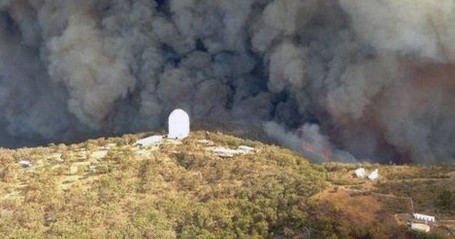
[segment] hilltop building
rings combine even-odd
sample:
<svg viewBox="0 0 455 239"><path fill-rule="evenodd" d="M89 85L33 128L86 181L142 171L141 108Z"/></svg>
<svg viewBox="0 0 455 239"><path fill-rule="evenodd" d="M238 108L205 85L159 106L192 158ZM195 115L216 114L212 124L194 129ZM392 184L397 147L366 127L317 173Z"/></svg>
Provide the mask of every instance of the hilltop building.
<svg viewBox="0 0 455 239"><path fill-rule="evenodd" d="M430 230L430 226L426 225L427 224L415 223L411 223L411 229L416 231L429 232Z"/></svg>
<svg viewBox="0 0 455 239"><path fill-rule="evenodd" d="M153 135L155 136L152 136L138 140L136 143L136 145L141 146L146 146L155 145L161 143L163 139L163 136L157 135Z"/></svg>
<svg viewBox="0 0 455 239"><path fill-rule="evenodd" d="M427 222L433 222L435 221L435 217L433 216L426 215L424 214L414 213L413 215L414 219L421 220Z"/></svg>
<svg viewBox="0 0 455 239"><path fill-rule="evenodd" d="M366 174L366 172L364 168L359 168L355 170L355 174L357 178L364 178Z"/></svg>
<svg viewBox="0 0 455 239"><path fill-rule="evenodd" d="M169 129L168 134L168 138L171 139L183 139L189 136L190 130L190 121L189 117L187 113L181 109L176 109L169 115L168 124Z"/></svg>
<svg viewBox="0 0 455 239"><path fill-rule="evenodd" d="M378 169L375 169L368 177L369 179L373 181L379 178L379 176Z"/></svg>

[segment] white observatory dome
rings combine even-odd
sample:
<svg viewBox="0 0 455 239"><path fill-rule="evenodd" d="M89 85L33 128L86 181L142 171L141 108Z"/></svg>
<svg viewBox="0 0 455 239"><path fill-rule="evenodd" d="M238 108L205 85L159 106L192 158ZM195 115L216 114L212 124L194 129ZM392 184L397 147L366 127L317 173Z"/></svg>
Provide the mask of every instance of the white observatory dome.
<svg viewBox="0 0 455 239"><path fill-rule="evenodd" d="M190 132L190 120L188 115L184 110L180 109L176 109L169 115L168 124L169 129L168 138L171 139L182 139L187 138Z"/></svg>

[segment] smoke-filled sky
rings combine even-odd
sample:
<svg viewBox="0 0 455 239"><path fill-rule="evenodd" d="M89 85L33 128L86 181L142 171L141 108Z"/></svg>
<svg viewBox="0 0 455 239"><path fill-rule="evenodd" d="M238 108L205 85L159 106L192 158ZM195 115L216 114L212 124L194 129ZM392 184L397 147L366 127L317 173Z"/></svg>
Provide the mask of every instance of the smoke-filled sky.
<svg viewBox="0 0 455 239"><path fill-rule="evenodd" d="M455 24L455 0L155 0L1 0L0 8L0 145L13 147L51 142L69 142L95 136L164 129L168 113L177 108L183 108L191 115L193 125L257 134L259 129L268 137L317 161L330 160L372 160L380 162L455 162Z"/></svg>

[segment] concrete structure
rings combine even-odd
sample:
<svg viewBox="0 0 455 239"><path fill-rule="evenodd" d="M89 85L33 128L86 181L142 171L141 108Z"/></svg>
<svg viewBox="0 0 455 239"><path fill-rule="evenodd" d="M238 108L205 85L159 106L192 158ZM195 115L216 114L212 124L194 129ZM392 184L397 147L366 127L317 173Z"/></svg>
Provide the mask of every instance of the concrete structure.
<svg viewBox="0 0 455 239"><path fill-rule="evenodd" d="M369 179L373 181L378 179L379 177L378 169L375 169L368 177Z"/></svg>
<svg viewBox="0 0 455 239"><path fill-rule="evenodd" d="M413 230L425 232L429 232L430 230L430 226L425 224L417 223L411 223L411 229Z"/></svg>
<svg viewBox="0 0 455 239"><path fill-rule="evenodd" d="M163 139L163 136L158 135L154 135L156 136L153 136L141 139L136 142L136 145L141 146L146 146L155 145L161 143Z"/></svg>
<svg viewBox="0 0 455 239"><path fill-rule="evenodd" d="M254 153L255 149L255 148L243 145L242 145L238 147L238 150L242 151L244 153L248 153L253 151Z"/></svg>
<svg viewBox="0 0 455 239"><path fill-rule="evenodd" d="M184 111L180 109L176 109L169 115L168 124L169 129L168 134L168 138L171 139L183 139L189 136L190 130L190 120L188 114Z"/></svg>
<svg viewBox="0 0 455 239"><path fill-rule="evenodd" d="M414 213L413 215L414 219L421 220L427 222L433 222L435 221L435 217L433 216L431 216L423 214Z"/></svg>
<svg viewBox="0 0 455 239"><path fill-rule="evenodd" d="M238 149L232 149L218 146L218 147L209 148L213 153L219 156L224 157L232 157L235 155L240 155L252 153L256 151L255 148L254 148L247 146L241 145L243 146L239 146Z"/></svg>
<svg viewBox="0 0 455 239"><path fill-rule="evenodd" d="M363 168L359 168L355 170L355 174L357 178L364 178L366 174L365 169Z"/></svg>
<svg viewBox="0 0 455 239"><path fill-rule="evenodd" d="M24 168L27 168L32 166L32 165L31 161L23 159L24 160L20 160L19 164Z"/></svg>

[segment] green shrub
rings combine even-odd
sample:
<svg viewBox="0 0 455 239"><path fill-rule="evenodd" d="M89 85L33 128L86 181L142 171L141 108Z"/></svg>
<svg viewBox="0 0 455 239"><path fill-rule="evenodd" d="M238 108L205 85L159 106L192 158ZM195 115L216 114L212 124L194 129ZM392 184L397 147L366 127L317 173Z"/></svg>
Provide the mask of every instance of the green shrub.
<svg viewBox="0 0 455 239"><path fill-rule="evenodd" d="M453 210L455 207L455 193L452 191L447 190L443 190L438 196L435 201L435 205L439 208L445 210Z"/></svg>

